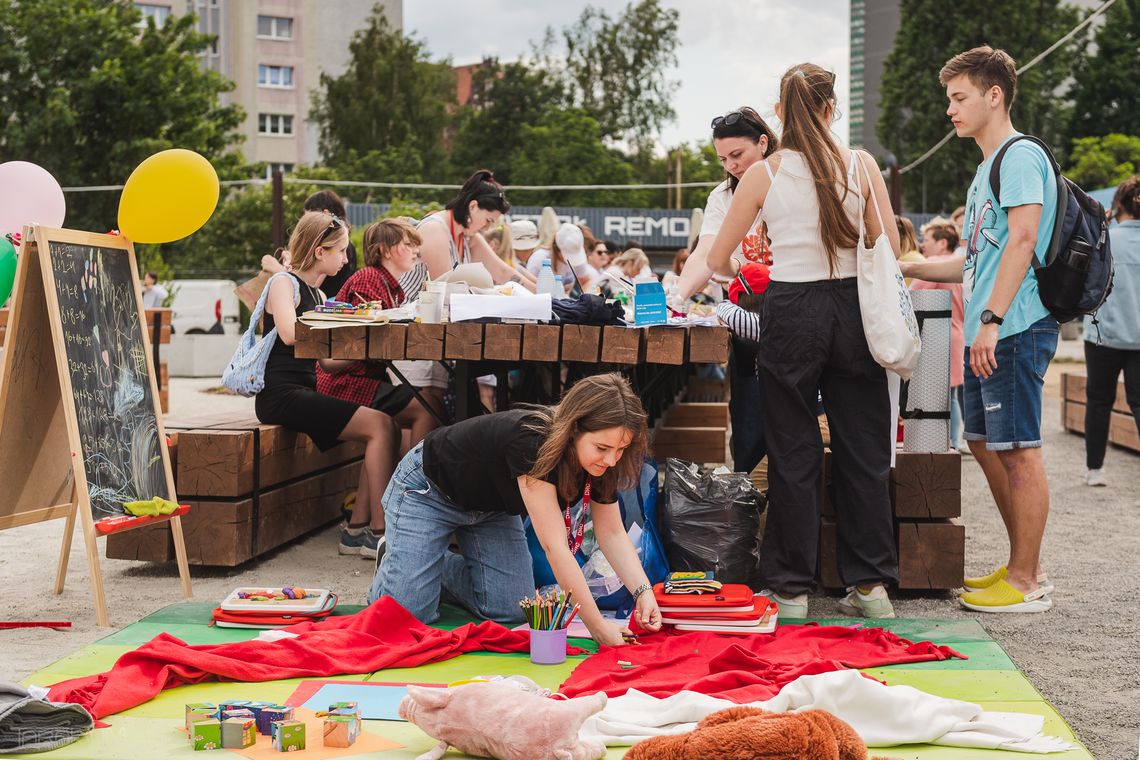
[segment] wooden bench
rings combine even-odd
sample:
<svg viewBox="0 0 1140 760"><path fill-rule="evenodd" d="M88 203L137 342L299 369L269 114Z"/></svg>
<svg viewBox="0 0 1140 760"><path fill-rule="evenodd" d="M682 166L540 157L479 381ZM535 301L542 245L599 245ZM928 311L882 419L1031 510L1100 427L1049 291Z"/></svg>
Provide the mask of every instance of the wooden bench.
<svg viewBox="0 0 1140 760"><path fill-rule="evenodd" d="M1087 376L1083 373L1062 373L1062 425L1067 431L1083 435L1085 431L1086 393ZM1123 380L1118 382L1116 397L1111 412L1108 442L1135 452L1140 452L1140 433L1127 401Z"/></svg>
<svg viewBox="0 0 1140 760"><path fill-rule="evenodd" d="M322 454L307 436L276 425L264 425L251 416L230 413L167 419L166 428L173 441L172 463L179 500L192 506L182 521L190 564L234 567L341 518L345 497L356 489L364 445L345 442ZM169 531L145 527L108 537L107 557L165 563L174 557Z"/></svg>
<svg viewBox="0 0 1140 760"><path fill-rule="evenodd" d="M964 574L965 528L961 521L961 455L956 452L934 454L897 451L895 467L890 472L890 495L894 519L899 562L899 587L903 589L952 589L962 586ZM837 568L837 540L833 494L831 450L825 450L821 488L820 583L827 588L843 588Z"/></svg>

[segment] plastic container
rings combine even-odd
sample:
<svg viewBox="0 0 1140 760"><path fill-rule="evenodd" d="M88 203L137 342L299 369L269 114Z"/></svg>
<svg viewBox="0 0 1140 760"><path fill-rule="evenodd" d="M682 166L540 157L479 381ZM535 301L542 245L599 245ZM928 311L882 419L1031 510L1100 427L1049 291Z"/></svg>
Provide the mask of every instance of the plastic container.
<svg viewBox="0 0 1140 760"><path fill-rule="evenodd" d="M549 259L542 261L542 267L536 283L536 294L549 294L553 297L557 297L555 291L557 287L554 274Z"/></svg>
<svg viewBox="0 0 1140 760"><path fill-rule="evenodd" d="M542 630L530 629L530 658L533 664L547 665L560 664L566 661L567 641L567 629L563 628L552 630Z"/></svg>

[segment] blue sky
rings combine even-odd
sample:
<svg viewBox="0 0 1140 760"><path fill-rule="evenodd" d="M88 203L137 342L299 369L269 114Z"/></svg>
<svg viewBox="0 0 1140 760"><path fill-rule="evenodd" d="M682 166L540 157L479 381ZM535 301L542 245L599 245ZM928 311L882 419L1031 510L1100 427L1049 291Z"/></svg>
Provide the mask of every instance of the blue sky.
<svg viewBox="0 0 1140 760"><path fill-rule="evenodd" d="M790 66L807 60L836 71L840 118L834 129L846 143L849 39L848 0L821 0L810 3L764 0L662 0L663 5L680 11L679 29L681 45L672 78L681 82L674 99L677 120L662 132L663 145L708 140L710 118L747 103L774 122L773 104L777 97L778 77ZM604 0L562 0L552 3L529 0L406 0L404 4L404 30L425 41L434 58L451 57L456 65L476 62L486 55L512 61L529 51L530 41L539 39L547 25L560 29L576 20L586 5L593 4L616 16L627 3Z"/></svg>

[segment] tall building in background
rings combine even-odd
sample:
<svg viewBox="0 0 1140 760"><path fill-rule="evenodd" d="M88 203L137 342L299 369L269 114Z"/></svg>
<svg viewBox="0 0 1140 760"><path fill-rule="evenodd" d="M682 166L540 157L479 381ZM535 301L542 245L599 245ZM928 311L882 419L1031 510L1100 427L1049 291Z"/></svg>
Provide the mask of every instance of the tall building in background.
<svg viewBox="0 0 1140 760"><path fill-rule="evenodd" d="M225 101L243 107L247 118L239 129L246 139L241 147L248 162L266 162L270 169L291 170L296 164L312 164L320 161L317 125L307 119L313 92L320 87L320 74L342 75L350 60L349 44L356 31L364 27L377 0L150 0L134 4L159 25L175 14L194 13L199 17L199 31L218 37L214 45L202 54L202 66L235 81L235 90L224 95ZM403 31L403 0L380 0L391 28Z"/></svg>
<svg viewBox="0 0 1140 760"><path fill-rule="evenodd" d="M881 162L888 151L879 143L875 130L880 112L880 89L884 60L893 48L894 40L899 28L900 16L898 0L850 0L850 49L849 142L851 146L867 150Z"/></svg>

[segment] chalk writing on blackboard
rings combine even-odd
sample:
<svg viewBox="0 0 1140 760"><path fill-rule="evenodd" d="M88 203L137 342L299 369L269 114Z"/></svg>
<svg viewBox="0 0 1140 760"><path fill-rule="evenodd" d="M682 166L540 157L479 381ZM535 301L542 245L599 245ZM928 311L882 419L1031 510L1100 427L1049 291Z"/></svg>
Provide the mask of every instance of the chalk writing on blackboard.
<svg viewBox="0 0 1140 760"><path fill-rule="evenodd" d="M93 519L124 514L122 503L159 496L170 498L158 432L155 401L148 372L145 341L139 317L138 297L127 250L48 241L51 271L59 306L68 371L70 376Z"/></svg>

